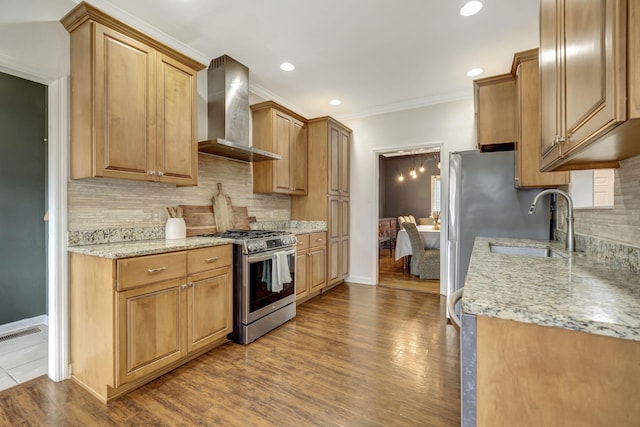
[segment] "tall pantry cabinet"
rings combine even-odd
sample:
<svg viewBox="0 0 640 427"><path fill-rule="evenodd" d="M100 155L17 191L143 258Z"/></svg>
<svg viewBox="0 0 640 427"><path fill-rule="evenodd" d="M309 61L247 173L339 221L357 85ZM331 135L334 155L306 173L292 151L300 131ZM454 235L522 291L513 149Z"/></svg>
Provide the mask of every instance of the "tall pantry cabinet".
<svg viewBox="0 0 640 427"><path fill-rule="evenodd" d="M329 287L344 281L349 272L349 173L351 130L331 117L322 117L308 121L308 191L306 197L293 197L291 203L291 219L326 221L328 230L327 277Z"/></svg>

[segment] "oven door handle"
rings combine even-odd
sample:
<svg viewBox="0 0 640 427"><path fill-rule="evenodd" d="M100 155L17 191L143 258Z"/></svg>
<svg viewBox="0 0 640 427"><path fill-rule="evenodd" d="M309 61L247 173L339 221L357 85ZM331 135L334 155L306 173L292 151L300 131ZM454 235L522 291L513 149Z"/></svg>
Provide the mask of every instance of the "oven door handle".
<svg viewBox="0 0 640 427"><path fill-rule="evenodd" d="M291 255L295 255L296 251L296 247L289 249L275 249L271 251L257 254L249 255L247 257L248 262L252 263L264 261L272 258L275 254L283 252L287 256Z"/></svg>

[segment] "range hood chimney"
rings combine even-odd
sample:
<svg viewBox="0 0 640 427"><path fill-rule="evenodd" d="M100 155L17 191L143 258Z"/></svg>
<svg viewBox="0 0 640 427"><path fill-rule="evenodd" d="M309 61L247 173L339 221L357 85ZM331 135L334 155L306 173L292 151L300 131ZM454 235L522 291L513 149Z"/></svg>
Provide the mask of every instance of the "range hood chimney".
<svg viewBox="0 0 640 427"><path fill-rule="evenodd" d="M199 142L198 147L199 152L250 162L281 159L280 155L254 148L249 145L249 116L250 112L249 103L249 69L226 54L211 61L207 72L208 90L207 110L208 130L208 140Z"/></svg>

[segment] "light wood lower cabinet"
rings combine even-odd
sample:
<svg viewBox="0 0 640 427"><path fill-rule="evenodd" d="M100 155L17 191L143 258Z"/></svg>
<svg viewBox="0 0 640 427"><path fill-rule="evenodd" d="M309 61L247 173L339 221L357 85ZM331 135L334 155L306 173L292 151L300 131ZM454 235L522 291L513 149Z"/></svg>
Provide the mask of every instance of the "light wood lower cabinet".
<svg viewBox="0 0 640 427"><path fill-rule="evenodd" d="M328 254L329 258L328 267L328 280L330 285L336 284L343 281L348 276L349 270L349 198L334 196L328 196L330 214L328 224L329 228L328 243Z"/></svg>
<svg viewBox="0 0 640 427"><path fill-rule="evenodd" d="M225 267L206 273L190 276L188 286L188 307L187 311L189 315L188 322L188 351L192 352L208 346L222 338L232 331L232 287L231 270Z"/></svg>
<svg viewBox="0 0 640 427"><path fill-rule="evenodd" d="M318 294L327 285L326 274L326 268L327 238L325 232L320 232L297 236L298 244L296 259L296 301L299 303Z"/></svg>
<svg viewBox="0 0 640 427"><path fill-rule="evenodd" d="M185 283L180 278L169 281L141 287L131 290L117 293L117 321L118 353L117 357L118 373L116 386L120 386L150 374L185 357L187 353L186 336L183 331L184 315L186 311L186 290L180 287Z"/></svg>
<svg viewBox="0 0 640 427"><path fill-rule="evenodd" d="M70 290L72 378L105 403L155 378L222 343L227 342L227 334L232 331L232 245L219 246L116 260L74 253L70 257Z"/></svg>
<svg viewBox="0 0 640 427"><path fill-rule="evenodd" d="M476 390L477 426L626 426L637 425L640 418L640 406L637 395L640 378L640 341L627 340L551 327L542 326L482 316L477 316L477 385Z"/></svg>

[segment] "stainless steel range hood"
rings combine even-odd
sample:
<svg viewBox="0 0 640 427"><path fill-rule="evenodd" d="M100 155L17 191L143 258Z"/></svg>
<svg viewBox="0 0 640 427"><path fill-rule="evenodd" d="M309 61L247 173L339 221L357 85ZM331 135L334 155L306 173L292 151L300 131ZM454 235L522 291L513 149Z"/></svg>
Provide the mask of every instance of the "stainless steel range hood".
<svg viewBox="0 0 640 427"><path fill-rule="evenodd" d="M204 153L250 162L281 159L280 155L251 147L249 143L249 116L250 112L249 103L249 71L247 67L227 55L211 60L207 73L208 91L207 111L208 129L208 140L199 142L198 151Z"/></svg>

